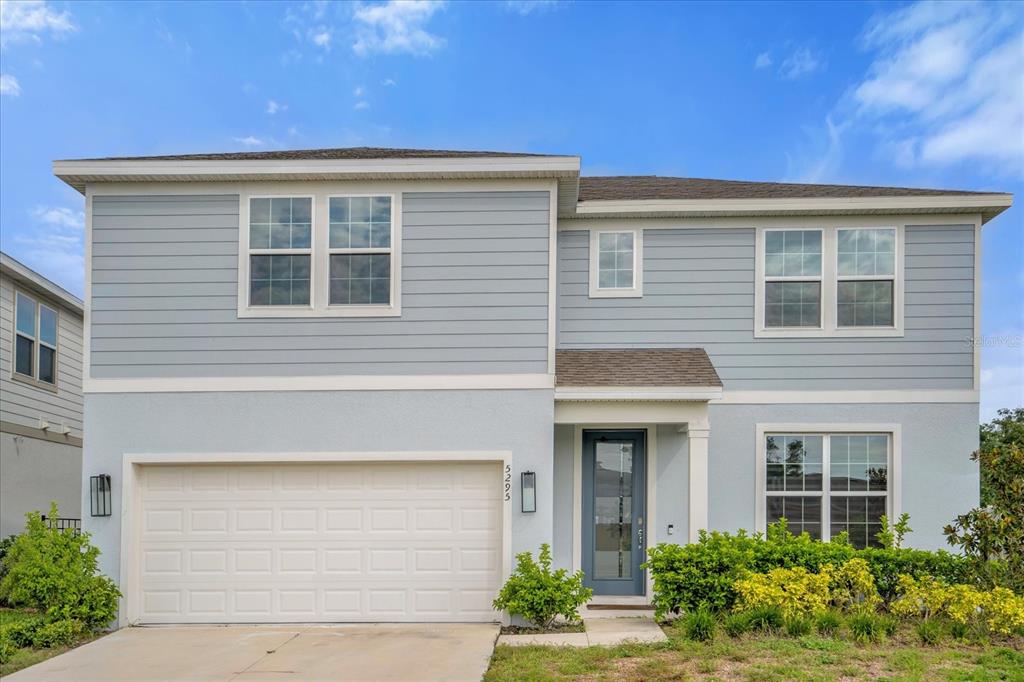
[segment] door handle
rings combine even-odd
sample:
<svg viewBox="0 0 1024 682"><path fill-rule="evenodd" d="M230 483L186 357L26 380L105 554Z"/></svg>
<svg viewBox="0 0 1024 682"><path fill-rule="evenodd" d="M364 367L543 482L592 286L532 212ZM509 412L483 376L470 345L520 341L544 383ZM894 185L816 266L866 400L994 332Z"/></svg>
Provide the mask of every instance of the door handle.
<svg viewBox="0 0 1024 682"><path fill-rule="evenodd" d="M638 534L638 547L642 548L643 546L644 534L643 528L639 528L637 532Z"/></svg>

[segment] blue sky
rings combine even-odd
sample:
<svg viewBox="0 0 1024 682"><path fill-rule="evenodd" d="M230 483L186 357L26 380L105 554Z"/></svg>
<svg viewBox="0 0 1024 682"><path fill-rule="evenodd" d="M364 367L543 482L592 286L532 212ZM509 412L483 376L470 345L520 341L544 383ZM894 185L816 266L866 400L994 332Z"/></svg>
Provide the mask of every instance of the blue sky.
<svg viewBox="0 0 1024 682"><path fill-rule="evenodd" d="M688 4L511 2L233 3L0 2L0 248L75 292L82 292L82 198L51 176L52 159L98 156L365 145L504 150L580 154L587 174L655 174L742 179L902 185L1009 191L1024 199L1024 4L794 3ZM983 228L983 417L999 407L1024 404L1024 209L1017 205Z"/></svg>

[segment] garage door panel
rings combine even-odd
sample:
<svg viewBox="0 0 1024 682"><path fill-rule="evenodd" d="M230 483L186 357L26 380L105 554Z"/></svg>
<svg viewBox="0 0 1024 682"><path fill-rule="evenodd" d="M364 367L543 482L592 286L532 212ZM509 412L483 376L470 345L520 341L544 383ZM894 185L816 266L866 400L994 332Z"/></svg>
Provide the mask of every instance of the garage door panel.
<svg viewBox="0 0 1024 682"><path fill-rule="evenodd" d="M330 464L143 467L140 477L143 521L140 528L141 622L450 621L495 620L491 602L500 584L502 514L500 468L495 464L471 463L361 464Z"/></svg>

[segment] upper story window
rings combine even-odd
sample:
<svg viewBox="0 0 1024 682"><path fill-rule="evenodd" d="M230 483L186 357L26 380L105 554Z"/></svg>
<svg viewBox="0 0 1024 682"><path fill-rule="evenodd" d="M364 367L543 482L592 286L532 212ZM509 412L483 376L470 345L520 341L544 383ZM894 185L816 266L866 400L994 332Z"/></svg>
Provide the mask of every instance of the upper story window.
<svg viewBox="0 0 1024 682"><path fill-rule="evenodd" d="M330 276L329 305L391 305L391 197L329 197L329 270Z"/></svg>
<svg viewBox="0 0 1024 682"><path fill-rule="evenodd" d="M764 321L766 327L808 327L819 328L821 324L822 266L822 230L773 230L765 232L765 298Z"/></svg>
<svg viewBox="0 0 1024 682"><path fill-rule="evenodd" d="M312 197L255 197L250 199L249 224L250 306L309 306L311 301L312 231Z"/></svg>
<svg viewBox="0 0 1024 682"><path fill-rule="evenodd" d="M371 194L347 196L324 194L308 196L243 196L243 226L240 249L239 317L265 317L392 316L400 314L398 285L400 233L396 196Z"/></svg>
<svg viewBox="0 0 1024 682"><path fill-rule="evenodd" d="M781 228L762 228L758 230L757 242L755 314L755 337L858 336L902 336L902 290L901 243L903 231L897 227L817 227L801 229Z"/></svg>
<svg viewBox="0 0 1024 682"><path fill-rule="evenodd" d="M837 229L837 327L892 327L894 323L894 298L896 274L896 231L892 228L875 229Z"/></svg>
<svg viewBox="0 0 1024 682"><path fill-rule="evenodd" d="M43 386L55 387L57 382L57 357L59 316L57 311L20 292L16 292L14 377L38 382Z"/></svg>
<svg viewBox="0 0 1024 682"><path fill-rule="evenodd" d="M643 234L642 230L631 230L609 231L591 230L590 242L589 294L591 298L601 297L642 297L643 271Z"/></svg>

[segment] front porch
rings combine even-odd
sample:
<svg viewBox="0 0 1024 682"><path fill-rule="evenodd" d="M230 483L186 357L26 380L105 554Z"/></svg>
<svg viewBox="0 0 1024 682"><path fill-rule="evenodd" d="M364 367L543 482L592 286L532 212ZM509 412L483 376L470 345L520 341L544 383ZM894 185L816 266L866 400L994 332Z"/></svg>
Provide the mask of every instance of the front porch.
<svg viewBox="0 0 1024 682"><path fill-rule="evenodd" d="M584 571L586 582L596 593L590 605L625 613L632 607L649 604L652 588L650 577L641 567L648 547L664 542L686 543L696 538L700 530L708 526L708 401L721 396L721 383L702 349L560 350L555 397L553 555L557 566Z"/></svg>

